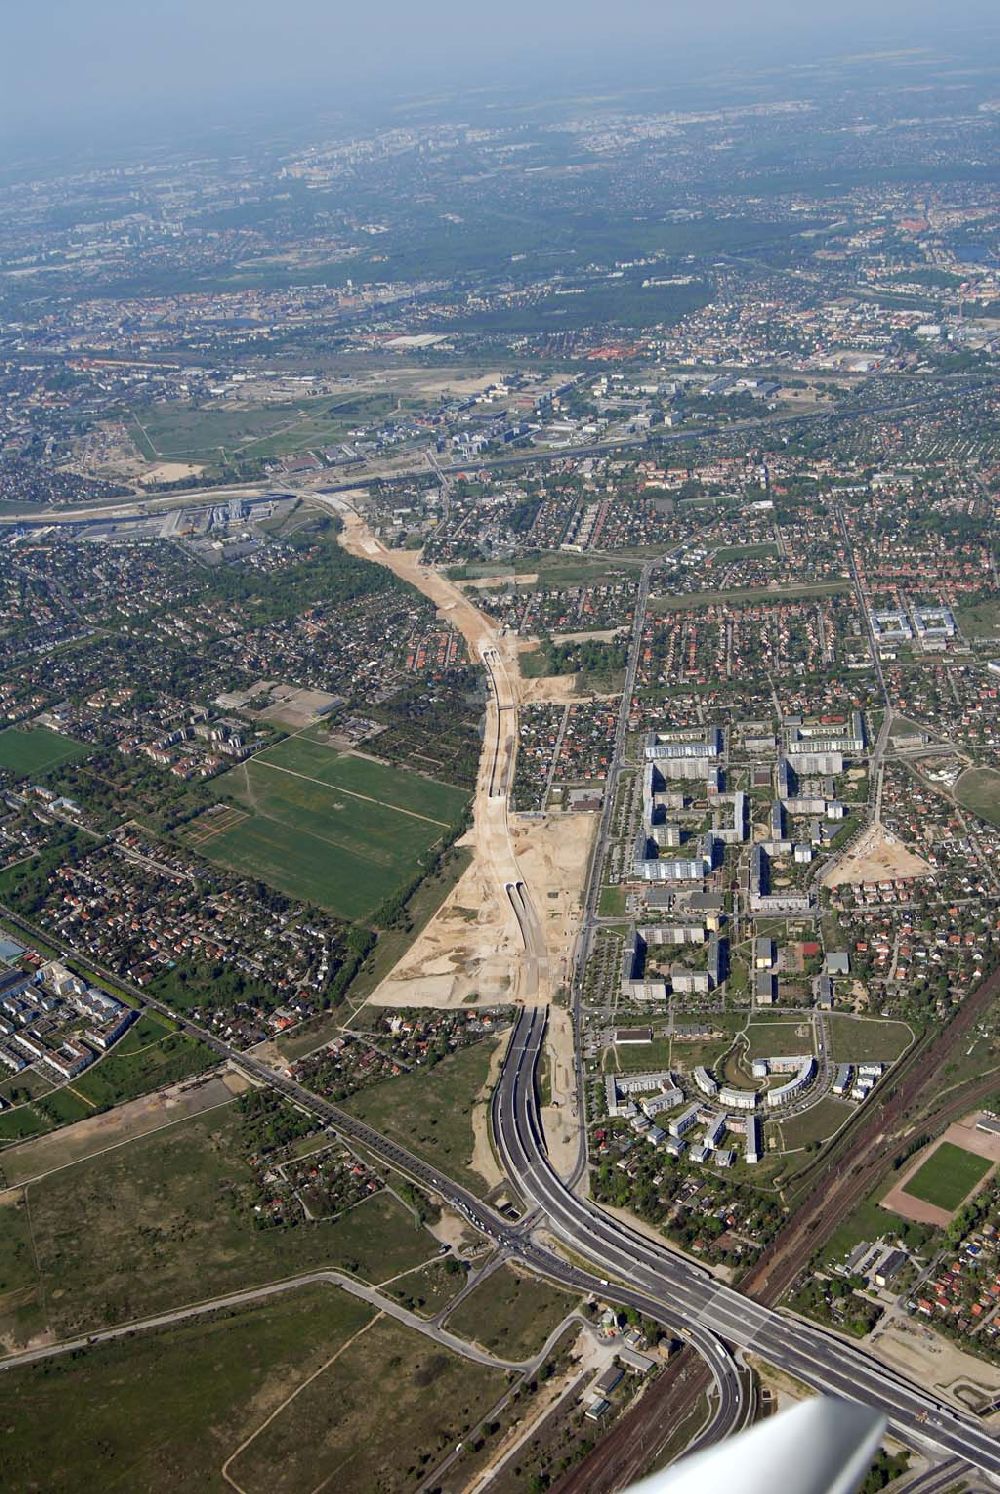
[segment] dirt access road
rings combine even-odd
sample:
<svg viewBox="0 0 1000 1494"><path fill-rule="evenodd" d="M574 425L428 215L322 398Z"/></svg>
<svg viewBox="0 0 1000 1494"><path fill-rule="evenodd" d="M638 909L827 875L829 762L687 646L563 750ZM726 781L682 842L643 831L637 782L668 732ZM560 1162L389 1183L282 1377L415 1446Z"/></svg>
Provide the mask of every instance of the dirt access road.
<svg viewBox="0 0 1000 1494"><path fill-rule="evenodd" d="M341 543L351 553L384 566L427 596L464 637L472 656L484 666L490 682L485 738L475 792L472 830L462 843L473 850L472 866L401 962L372 997L379 1004L452 1004L474 993L483 1001L549 1002L553 990L552 966L537 903L519 863L508 815L508 798L515 764L518 730L519 670L510 644L452 581L420 562L417 552L387 549L373 534L347 495L323 495L321 501L335 511L342 522Z"/></svg>

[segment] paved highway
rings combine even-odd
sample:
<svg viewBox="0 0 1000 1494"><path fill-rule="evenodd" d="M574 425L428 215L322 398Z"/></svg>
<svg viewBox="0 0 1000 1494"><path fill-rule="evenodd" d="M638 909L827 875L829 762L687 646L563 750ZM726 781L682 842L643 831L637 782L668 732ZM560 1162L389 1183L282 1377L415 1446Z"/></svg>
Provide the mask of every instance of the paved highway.
<svg viewBox="0 0 1000 1494"><path fill-rule="evenodd" d="M683 1317L672 1305L617 1278L614 1283L572 1264L531 1237L540 1220L534 1217L516 1225L426 1161L254 1057L233 1047L124 979L91 960L75 954L74 961L130 993L138 1006L147 1006L169 1017L178 1027L257 1080L278 1090L289 1100L324 1123L334 1135L362 1147L443 1200L500 1247L534 1271L583 1295L591 1294L641 1312L678 1337L687 1337L706 1358L720 1393L710 1422L692 1446L702 1446L740 1429L748 1412L737 1365L728 1349L705 1328L689 1335ZM34 928L12 909L0 904L5 921L33 939ZM544 1010L536 1007L537 1016L532 1075L545 1025ZM47 933L49 944L61 946L61 941Z"/></svg>
<svg viewBox="0 0 1000 1494"><path fill-rule="evenodd" d="M501 1155L528 1206L541 1211L550 1229L577 1253L596 1263L609 1279L620 1281L668 1307L688 1325L692 1337L705 1332L755 1354L820 1391L873 1406L885 1413L896 1435L941 1457L959 1457L1000 1481L1000 1446L977 1419L951 1409L837 1336L763 1306L717 1281L697 1264L654 1243L574 1194L548 1164L538 1111L535 1074L544 1028L544 1013L537 1009L521 1012L512 1035L507 1060L493 1101L494 1124Z"/></svg>

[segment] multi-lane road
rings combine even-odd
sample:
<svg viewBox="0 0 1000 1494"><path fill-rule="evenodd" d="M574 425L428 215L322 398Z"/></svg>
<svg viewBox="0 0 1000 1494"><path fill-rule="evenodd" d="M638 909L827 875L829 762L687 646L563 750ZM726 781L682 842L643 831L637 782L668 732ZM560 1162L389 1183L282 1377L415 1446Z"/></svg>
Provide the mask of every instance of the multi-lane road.
<svg viewBox="0 0 1000 1494"><path fill-rule="evenodd" d="M884 1413L896 1435L938 1458L960 1458L1000 1481L1000 1445L977 1419L954 1410L837 1336L751 1300L723 1284L694 1262L651 1241L573 1193L548 1163L537 1105L536 1068L544 1031L545 1014L538 1008L522 1012L515 1025L505 1066L493 1102L494 1127L502 1158L529 1208L542 1214L550 1231L605 1273L605 1281L621 1283L677 1314L708 1361L724 1353L723 1344L750 1351L817 1390L873 1406Z"/></svg>

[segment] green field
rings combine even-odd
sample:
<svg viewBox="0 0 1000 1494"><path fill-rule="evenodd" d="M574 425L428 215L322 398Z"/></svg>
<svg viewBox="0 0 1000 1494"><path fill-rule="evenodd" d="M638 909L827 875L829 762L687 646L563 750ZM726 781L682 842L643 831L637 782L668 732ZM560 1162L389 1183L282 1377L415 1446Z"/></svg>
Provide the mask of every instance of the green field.
<svg viewBox="0 0 1000 1494"><path fill-rule="evenodd" d="M313 1286L237 1310L103 1345L10 1372L4 1377L4 1487L51 1494L166 1489L193 1494L227 1489L219 1471L224 1460L259 1426L265 1415L314 1373L375 1315L372 1307L332 1287Z"/></svg>
<svg viewBox="0 0 1000 1494"><path fill-rule="evenodd" d="M473 1139L472 1114L475 1106L488 1103L476 1099L486 1084L490 1060L498 1040L487 1039L441 1059L431 1070L418 1069L360 1091L345 1101L342 1107L441 1169L473 1191L482 1192L486 1182L472 1167Z"/></svg>
<svg viewBox="0 0 1000 1494"><path fill-rule="evenodd" d="M540 1351L547 1337L577 1305L577 1298L544 1282L522 1275L506 1265L491 1274L466 1297L445 1321L451 1332L477 1343L498 1357L513 1361L525 1360Z"/></svg>
<svg viewBox="0 0 1000 1494"><path fill-rule="evenodd" d="M628 1073L656 1072L669 1068L671 1060L671 1043L669 1038L655 1038L651 1043L614 1045L613 1052L606 1062L605 1072L616 1072L615 1058L617 1058L617 1072Z"/></svg>
<svg viewBox="0 0 1000 1494"><path fill-rule="evenodd" d="M904 1191L918 1199L949 1211L956 1209L962 1201L976 1186L992 1167L990 1159L979 1156L949 1142L945 1141L940 1144L905 1185Z"/></svg>
<svg viewBox="0 0 1000 1494"><path fill-rule="evenodd" d="M824 1018L829 1035L829 1056L833 1062L894 1062L904 1053L912 1041L912 1034L907 1024L897 1021L868 1018L857 1018L841 1013L829 1013Z"/></svg>
<svg viewBox="0 0 1000 1494"><path fill-rule="evenodd" d="M390 1194L378 1194L335 1221L281 1228L255 1228L253 1206L257 1196L253 1174L239 1147L240 1117L232 1108L210 1112L138 1139L44 1177L28 1187L34 1243L50 1324L59 1337L108 1325L325 1265L378 1281L432 1258L437 1243Z"/></svg>
<svg viewBox="0 0 1000 1494"><path fill-rule="evenodd" d="M961 805L994 826L1000 826L1000 774L991 768L969 770L962 774L955 787L955 797Z"/></svg>
<svg viewBox="0 0 1000 1494"><path fill-rule="evenodd" d="M271 1421L230 1466L229 1473L244 1494L325 1494L414 1489L502 1396L508 1380L504 1372L469 1362L392 1320L378 1319Z"/></svg>
<svg viewBox="0 0 1000 1494"><path fill-rule="evenodd" d="M771 589L764 587L747 588L725 591L708 591L652 596L649 601L649 610L654 613L703 608L721 603L737 604L747 602L756 604L770 600L780 603L790 600L836 595L850 590L850 582L840 581L808 583L785 585Z"/></svg>
<svg viewBox="0 0 1000 1494"><path fill-rule="evenodd" d="M773 558L778 558L778 546L772 542L764 542L744 545L724 546L717 549L713 552L713 562L719 564L742 560Z"/></svg>
<svg viewBox="0 0 1000 1494"><path fill-rule="evenodd" d="M198 1074L218 1063L218 1055L201 1042L182 1033L172 1033L140 1043L138 1032L129 1048L122 1047L134 1035L130 1031L114 1051L75 1081L74 1088L97 1108L109 1107Z"/></svg>
<svg viewBox="0 0 1000 1494"><path fill-rule="evenodd" d="M205 821L196 822L191 838L202 853L241 873L257 876L290 895L320 904L347 919L365 918L406 885L461 816L468 798L465 792L412 773L341 754L319 742L300 737L288 739L229 773L221 782L222 789L251 812L248 818L210 838L200 839Z"/></svg>
<svg viewBox="0 0 1000 1494"><path fill-rule="evenodd" d="M35 1102L37 1109L56 1125L71 1124L94 1114L94 1105L81 1098L73 1086L66 1085L55 1089L49 1094Z"/></svg>
<svg viewBox="0 0 1000 1494"><path fill-rule="evenodd" d="M811 1022L765 1022L749 1024L746 1030L749 1047L749 1058L783 1057L800 1055L808 1056L814 1053L814 1034Z"/></svg>
<svg viewBox="0 0 1000 1494"><path fill-rule="evenodd" d="M407 1308L423 1317L432 1317L449 1303L465 1285L467 1280L466 1269L452 1256L434 1260L405 1275L396 1278L392 1283L383 1285L384 1293L398 1301Z"/></svg>
<svg viewBox="0 0 1000 1494"><path fill-rule="evenodd" d="M956 610L956 619L964 635L970 639L995 637L1000 631L1000 599L993 597L959 606Z"/></svg>
<svg viewBox="0 0 1000 1494"><path fill-rule="evenodd" d="M370 396L353 396L337 399L317 396L295 401L259 405L242 409L221 408L209 409L185 406L175 402L155 405L132 418L131 433L142 455L157 460L211 461L223 454L252 458L300 451L341 441L357 423L383 417L398 407L395 396L382 393Z"/></svg>
<svg viewBox="0 0 1000 1494"><path fill-rule="evenodd" d="M40 775L55 767L87 756L92 749L46 728L34 727L29 729L9 728L0 732L0 769L5 769L19 777Z"/></svg>
<svg viewBox="0 0 1000 1494"><path fill-rule="evenodd" d="M51 1124L37 1112L32 1104L22 1105L0 1113L0 1146L29 1138L51 1128Z"/></svg>
<svg viewBox="0 0 1000 1494"><path fill-rule="evenodd" d="M854 1111L850 1104L828 1094L806 1110L780 1123L779 1129L784 1151L805 1147L811 1142L825 1140L837 1131Z"/></svg>

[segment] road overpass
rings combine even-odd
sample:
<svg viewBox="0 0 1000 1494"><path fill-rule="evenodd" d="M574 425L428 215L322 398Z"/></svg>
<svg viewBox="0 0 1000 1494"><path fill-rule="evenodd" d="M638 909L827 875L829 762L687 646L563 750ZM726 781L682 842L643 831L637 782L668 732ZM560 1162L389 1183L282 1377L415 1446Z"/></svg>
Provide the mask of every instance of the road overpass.
<svg viewBox="0 0 1000 1494"><path fill-rule="evenodd" d="M608 1281L617 1281L663 1304L684 1321L691 1336L708 1331L716 1339L755 1354L821 1392L871 1405L885 1414L895 1435L938 1458L961 1458L1000 1483L1000 1446L979 1421L950 1407L836 1335L758 1303L716 1280L701 1266L638 1233L572 1192L548 1163L537 1103L536 1071L545 1025L545 1013L539 1008L519 1014L493 1104L494 1129L503 1162L528 1207L541 1213L551 1231L578 1255L594 1263Z"/></svg>

